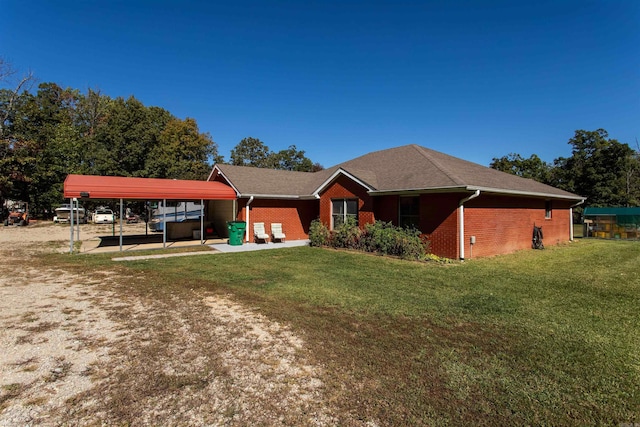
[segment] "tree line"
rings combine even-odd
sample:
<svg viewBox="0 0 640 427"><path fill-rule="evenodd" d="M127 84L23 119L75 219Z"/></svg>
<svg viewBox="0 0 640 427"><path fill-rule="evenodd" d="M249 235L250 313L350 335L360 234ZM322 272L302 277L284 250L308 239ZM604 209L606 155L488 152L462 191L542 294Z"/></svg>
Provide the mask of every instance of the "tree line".
<svg viewBox="0 0 640 427"><path fill-rule="evenodd" d="M0 207L6 199L28 201L33 215L49 213L63 202L63 182L68 174L205 180L214 163L224 163L217 144L208 133L201 132L193 118L179 119L163 108L146 106L134 97L113 99L97 90L90 89L85 93L53 83L41 83L34 89L33 75L29 74L14 80L15 72L0 57ZM231 153L231 164L305 171L322 169L321 165L314 163L293 145L285 150L273 152L261 140L249 137L242 140Z"/></svg>
<svg viewBox="0 0 640 427"><path fill-rule="evenodd" d="M30 201L32 214L50 212L63 202L63 182L68 174L76 174L178 179L206 179L214 163L226 163L210 134L201 132L193 118L179 119L163 108L144 105L133 96L112 98L92 88L83 93L76 89L63 88L55 83L41 83L32 91L34 79L30 73L16 79L14 70L0 58L0 204L6 199ZM515 153L491 160L491 168L536 180L587 197L587 206L640 206L640 147L635 151L629 145L610 138L604 129L592 131L577 130L569 141L573 154L547 163L534 154L527 158ZM322 165L313 162L294 145L279 151L273 151L258 138L248 137L240 141L231 152L228 164L298 171L315 171L323 169Z"/></svg>
<svg viewBox="0 0 640 427"><path fill-rule="evenodd" d="M519 176L536 180L573 193L586 197L585 206L604 207L633 207L640 206L640 146L636 143L636 149L609 137L607 130L599 129L594 131L576 130L574 135L568 142L571 147L571 157L558 157L551 163L543 162L535 153L527 159L516 153L491 160L490 167Z"/></svg>

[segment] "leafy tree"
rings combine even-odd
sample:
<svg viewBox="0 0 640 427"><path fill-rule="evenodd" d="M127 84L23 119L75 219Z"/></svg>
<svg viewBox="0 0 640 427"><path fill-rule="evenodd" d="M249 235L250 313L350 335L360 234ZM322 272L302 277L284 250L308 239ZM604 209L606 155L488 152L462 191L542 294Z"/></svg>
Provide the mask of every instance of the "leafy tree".
<svg viewBox="0 0 640 427"><path fill-rule="evenodd" d="M27 178L23 169L33 162L31 141L24 140L14 133L13 122L17 115L16 106L18 100L23 92L29 89L34 80L33 74L29 72L18 79L14 79L17 73L9 63L0 57L0 206L4 206L4 200L8 198L26 199L25 193Z"/></svg>
<svg viewBox="0 0 640 427"><path fill-rule="evenodd" d="M99 175L147 177L155 174L146 169L147 157L159 143L160 134L167 124L174 117L167 111L158 107L150 108L146 107L133 96L127 99L117 98L108 104L104 120L96 128L93 136L95 152L92 162L94 166L94 173Z"/></svg>
<svg viewBox="0 0 640 427"><path fill-rule="evenodd" d="M231 152L230 161L231 159L231 164L239 166L251 166L256 167L269 168L272 166L270 158L271 154L269 147L257 138L248 137L241 140Z"/></svg>
<svg viewBox="0 0 640 427"><path fill-rule="evenodd" d="M14 183L14 192L19 189L19 199L31 201L31 211L35 213L49 211L61 196L61 183L68 172L74 172L64 167L67 163L64 154L64 145L73 143L75 138L60 138L61 131L73 130L75 108L79 95L77 91L70 89L64 89L54 83L41 83L35 96L24 91L15 102L15 113L11 122L11 130L15 142L23 148L19 158L15 155L19 152L14 150L14 160L21 162L20 169L21 179ZM57 137L59 142L54 144Z"/></svg>
<svg viewBox="0 0 640 427"><path fill-rule="evenodd" d="M640 206L640 147L635 151L627 144L608 138L608 134L603 128L593 131L577 130L568 143L572 146L572 156L556 158L552 165L545 163L534 154L528 159L524 159L518 154L513 154L499 158L494 158L490 167L524 177L534 179L586 197L588 206Z"/></svg>
<svg viewBox="0 0 640 427"><path fill-rule="evenodd" d="M638 194L633 192L634 184L639 179L638 172L638 159L636 153L626 144L621 143L614 139L609 139L608 134L603 128L595 131L577 130L569 142L572 147L572 156L568 158L562 158L556 159L555 164L558 169L555 173L556 186L587 197L589 206L633 206L638 204Z"/></svg>
<svg viewBox="0 0 640 427"><path fill-rule="evenodd" d="M305 156L305 152L297 150L296 145L291 145L288 149L279 151L279 152L270 154L268 160L271 168L282 170L297 171L303 171L307 172L312 171L314 165L310 159Z"/></svg>
<svg viewBox="0 0 640 427"><path fill-rule="evenodd" d="M545 183L549 183L551 178L551 166L542 160L535 154L531 155L531 157L527 159L523 158L520 154L510 153L509 155L493 159L489 167L502 171L526 178L534 179L534 180Z"/></svg>
<svg viewBox="0 0 640 427"><path fill-rule="evenodd" d="M166 125L159 136L159 143L147 158L147 169L150 176L165 178L202 180L206 178L211 168L209 161L211 157L216 163L222 160L218 153L217 145L212 139L210 135L199 132L197 124L194 119L188 118L185 121L173 118Z"/></svg>
<svg viewBox="0 0 640 427"><path fill-rule="evenodd" d="M249 166L282 170L299 171L315 171L324 169L321 165L313 162L305 156L305 152L297 149L295 145L288 146L288 149L277 152L270 151L268 146L258 139L249 137L242 140L231 152L231 164L242 166Z"/></svg>

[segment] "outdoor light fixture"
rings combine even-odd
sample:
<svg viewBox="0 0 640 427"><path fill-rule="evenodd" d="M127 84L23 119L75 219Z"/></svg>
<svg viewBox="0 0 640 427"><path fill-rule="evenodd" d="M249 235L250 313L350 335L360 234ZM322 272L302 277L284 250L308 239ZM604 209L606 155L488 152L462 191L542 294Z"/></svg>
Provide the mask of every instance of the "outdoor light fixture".
<svg viewBox="0 0 640 427"><path fill-rule="evenodd" d="M80 193L80 197L83 198L88 198L90 197L90 193L85 191L81 191Z"/></svg>

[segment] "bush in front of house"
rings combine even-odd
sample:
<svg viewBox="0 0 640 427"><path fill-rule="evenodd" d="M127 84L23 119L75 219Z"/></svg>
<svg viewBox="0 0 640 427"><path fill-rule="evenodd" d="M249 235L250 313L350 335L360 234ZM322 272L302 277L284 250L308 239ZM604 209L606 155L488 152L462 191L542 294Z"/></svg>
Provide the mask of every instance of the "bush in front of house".
<svg viewBox="0 0 640 427"><path fill-rule="evenodd" d="M316 219L311 222L310 226L309 235L310 245L316 247L329 246L330 238L330 231L320 220Z"/></svg>
<svg viewBox="0 0 640 427"><path fill-rule="evenodd" d="M353 219L349 219L339 226L332 232L320 220L314 220L311 224L309 236L311 246L326 246L337 248L355 249L378 254L397 256L401 258L417 260L424 259L428 250L428 241L422 239L419 231L414 229L408 229L397 227L390 223L379 221L365 225L364 229L360 229Z"/></svg>
<svg viewBox="0 0 640 427"><path fill-rule="evenodd" d="M395 226L389 222L376 221L376 222L365 225L360 241L361 248L366 251L380 254L397 256L404 259L412 259L416 260L425 258L428 247L428 241L424 242L421 238L421 232L415 229L408 229Z"/></svg>

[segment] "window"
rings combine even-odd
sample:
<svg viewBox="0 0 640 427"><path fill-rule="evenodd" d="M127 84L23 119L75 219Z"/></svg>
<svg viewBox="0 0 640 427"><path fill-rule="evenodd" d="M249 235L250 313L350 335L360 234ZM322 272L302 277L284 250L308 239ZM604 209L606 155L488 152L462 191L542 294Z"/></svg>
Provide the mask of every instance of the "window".
<svg viewBox="0 0 640 427"><path fill-rule="evenodd" d="M418 195L414 197L400 197L399 206L399 226L405 228L412 228L419 229L419 203L420 199Z"/></svg>
<svg viewBox="0 0 640 427"><path fill-rule="evenodd" d="M345 222L346 222L347 218L353 218L356 224L358 224L358 199L337 199L332 201L332 229L334 229Z"/></svg>
<svg viewBox="0 0 640 427"><path fill-rule="evenodd" d="M551 201L546 201L545 204L545 219L551 219L552 217L552 206Z"/></svg>

